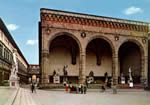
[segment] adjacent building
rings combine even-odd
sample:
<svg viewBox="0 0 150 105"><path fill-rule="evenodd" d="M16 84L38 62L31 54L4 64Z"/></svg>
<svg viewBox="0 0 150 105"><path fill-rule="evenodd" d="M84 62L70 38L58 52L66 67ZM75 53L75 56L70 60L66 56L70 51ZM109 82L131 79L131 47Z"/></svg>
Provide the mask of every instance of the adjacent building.
<svg viewBox="0 0 150 105"><path fill-rule="evenodd" d="M27 68L28 70L28 65L29 65L19 48L15 42L13 38L9 32L7 28L1 18L0 21L0 85L3 85L4 82L8 82L12 67L13 62L13 58L12 53L13 55L13 50L17 49L17 53L18 69L18 75L20 78L20 82L23 83L27 83L28 79Z"/></svg>
<svg viewBox="0 0 150 105"><path fill-rule="evenodd" d="M94 76L97 81L103 79L105 73L107 72L109 77L112 77L116 84L118 85L121 74L125 76L127 81L129 69L130 67L132 72L134 83L140 84L148 80L148 39L150 30L149 29L149 23L144 22L127 20L107 17L77 13L62 11L48 9L42 8L40 11L40 16L41 18L39 24L39 61L41 72L41 86L45 86L52 83L51 78L55 70L62 78L64 76L63 72L63 68L67 65L67 69L69 81L71 81L74 83L84 83L86 79L91 71L94 73Z"/></svg>
<svg viewBox="0 0 150 105"><path fill-rule="evenodd" d="M30 64L28 68L28 75L29 83L34 82L40 82L40 68L38 64Z"/></svg>

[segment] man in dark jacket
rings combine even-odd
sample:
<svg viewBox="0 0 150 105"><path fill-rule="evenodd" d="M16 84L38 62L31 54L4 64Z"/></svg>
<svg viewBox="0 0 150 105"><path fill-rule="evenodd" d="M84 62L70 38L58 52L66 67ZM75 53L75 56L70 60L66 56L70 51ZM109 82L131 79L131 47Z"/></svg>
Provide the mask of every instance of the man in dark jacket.
<svg viewBox="0 0 150 105"><path fill-rule="evenodd" d="M33 94L34 88L35 88L33 82L31 85L31 90Z"/></svg>

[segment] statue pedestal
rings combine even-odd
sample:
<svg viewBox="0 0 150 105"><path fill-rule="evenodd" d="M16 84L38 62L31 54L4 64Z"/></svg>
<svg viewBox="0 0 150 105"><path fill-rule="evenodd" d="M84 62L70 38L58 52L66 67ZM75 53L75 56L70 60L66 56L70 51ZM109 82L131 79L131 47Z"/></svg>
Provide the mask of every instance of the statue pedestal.
<svg viewBox="0 0 150 105"><path fill-rule="evenodd" d="M60 76L54 76L53 79L53 83L60 83Z"/></svg>
<svg viewBox="0 0 150 105"><path fill-rule="evenodd" d="M121 77L121 84L125 84L125 78L123 77Z"/></svg>
<svg viewBox="0 0 150 105"><path fill-rule="evenodd" d="M9 83L10 87L18 88L19 86L19 80L17 76L10 76Z"/></svg>
<svg viewBox="0 0 150 105"><path fill-rule="evenodd" d="M90 84L90 83L94 83L94 77L91 76L89 77L87 82Z"/></svg>
<svg viewBox="0 0 150 105"><path fill-rule="evenodd" d="M133 81L129 81L129 87L132 88L133 88Z"/></svg>

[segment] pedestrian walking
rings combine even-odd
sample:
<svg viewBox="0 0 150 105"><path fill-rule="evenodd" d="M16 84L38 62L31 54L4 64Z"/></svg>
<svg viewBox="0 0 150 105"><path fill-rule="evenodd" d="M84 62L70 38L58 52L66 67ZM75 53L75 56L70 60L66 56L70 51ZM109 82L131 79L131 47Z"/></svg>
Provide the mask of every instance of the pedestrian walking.
<svg viewBox="0 0 150 105"><path fill-rule="evenodd" d="M33 94L34 88L35 88L33 82L31 85L31 90Z"/></svg>

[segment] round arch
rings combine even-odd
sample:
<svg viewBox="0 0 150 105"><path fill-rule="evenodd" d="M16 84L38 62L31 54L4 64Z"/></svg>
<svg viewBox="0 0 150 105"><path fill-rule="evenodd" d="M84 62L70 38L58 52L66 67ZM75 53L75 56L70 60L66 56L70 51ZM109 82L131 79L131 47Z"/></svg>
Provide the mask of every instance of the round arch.
<svg viewBox="0 0 150 105"><path fill-rule="evenodd" d="M86 51L86 59L87 67L87 71L86 75L92 71L95 74L97 82L99 82L99 80L104 80L104 73L108 73L110 77L113 76L114 65L113 62L113 57L115 53L115 48L112 42L109 38L108 38L104 36L97 35L90 37L89 40L88 39L85 47ZM93 50L89 50L92 48ZM94 52L92 51L94 50Z"/></svg>
<svg viewBox="0 0 150 105"><path fill-rule="evenodd" d="M88 40L88 41L85 47L86 49L88 45L92 40L97 39L102 39L106 41L110 46L112 51L112 56L114 56L115 52L115 48L111 40L108 38L104 36L97 35L92 37Z"/></svg>
<svg viewBox="0 0 150 105"><path fill-rule="evenodd" d="M68 36L74 39L76 42L78 44L79 50L81 51L82 47L81 47L81 44L79 40L76 36L68 32L59 32L53 35L52 35L52 37L49 39L49 42L48 42L48 48L50 48L51 44L52 41L59 36L65 35ZM48 50L49 50L49 49Z"/></svg>
<svg viewBox="0 0 150 105"><path fill-rule="evenodd" d="M80 65L80 56L81 44L77 36L73 35L72 33L64 32L59 32L52 34L48 40L47 47L48 47L49 55L48 59L49 63L48 68L50 69L47 72L50 74L48 75L52 75L54 70L56 70L57 73L58 71L60 75L64 75L64 67L67 70L68 76L69 81L76 83L78 81L78 77ZM62 76L60 79L60 82L61 84L64 78ZM53 62L49 62L52 60L53 60ZM73 42L74 43L69 43L69 42ZM73 46L75 47L70 47Z"/></svg>
<svg viewBox="0 0 150 105"><path fill-rule="evenodd" d="M142 59L143 59L144 55L145 55L143 46L142 45L138 40L132 39L128 39L124 41L123 41L120 45L118 49L119 64L120 72L120 76L122 72L124 75L125 73L124 77L125 76L127 81L128 77L127 78L128 73L128 70L131 66L132 71L133 69L132 73L133 79L135 84L136 83L140 83L141 80L140 79L142 76L143 67L143 63L144 63ZM125 49L125 54L124 52Z"/></svg>
<svg viewBox="0 0 150 105"><path fill-rule="evenodd" d="M144 49L140 42L134 39L128 39L124 41L120 44L120 45L117 52L118 52L119 55L119 50L124 43L131 42L135 44L139 47L140 51L142 57L144 57L144 53L145 55L144 50Z"/></svg>

